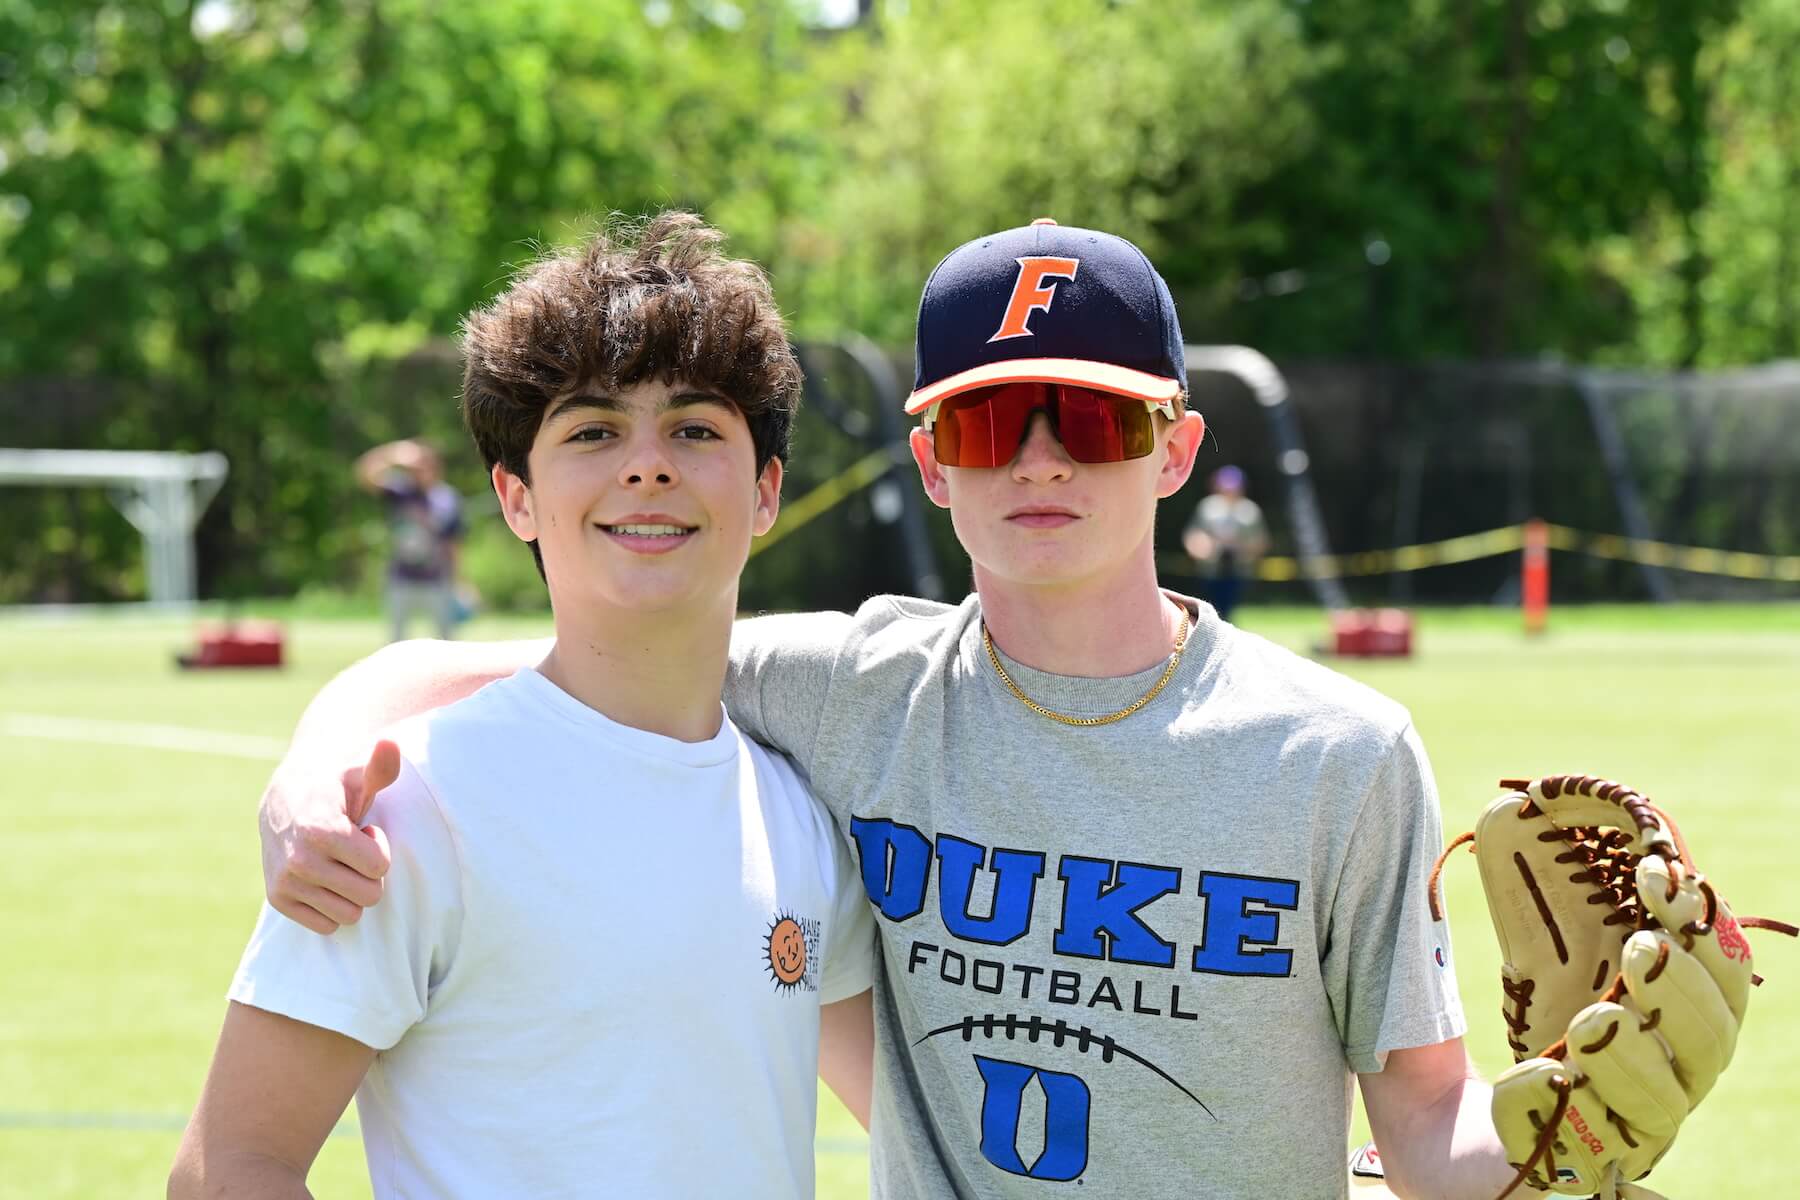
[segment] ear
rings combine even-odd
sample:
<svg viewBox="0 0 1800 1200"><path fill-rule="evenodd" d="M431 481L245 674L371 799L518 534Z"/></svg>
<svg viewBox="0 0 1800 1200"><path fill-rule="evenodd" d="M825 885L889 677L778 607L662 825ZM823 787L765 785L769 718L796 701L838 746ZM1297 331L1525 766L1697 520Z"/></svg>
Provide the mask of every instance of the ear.
<svg viewBox="0 0 1800 1200"><path fill-rule="evenodd" d="M1158 473L1156 494L1159 500L1173 495L1186 483L1192 473L1205 432L1204 420L1197 412L1189 411L1173 423L1163 449L1164 458Z"/></svg>
<svg viewBox="0 0 1800 1200"><path fill-rule="evenodd" d="M530 542L538 537L530 489L523 479L509 471L502 464L495 464L491 471L492 484L500 503L502 514L512 532L522 541Z"/></svg>
<svg viewBox="0 0 1800 1200"><path fill-rule="evenodd" d="M759 475L755 485L756 495L756 508L753 516L752 531L753 536L761 536L770 530L778 517L780 504L780 492L784 471L782 461L772 456Z"/></svg>
<svg viewBox="0 0 1800 1200"><path fill-rule="evenodd" d="M930 433L922 428L913 428L910 437L910 448L920 473L923 487L929 499L940 508L950 508L950 494L945 469L936 461L934 441Z"/></svg>

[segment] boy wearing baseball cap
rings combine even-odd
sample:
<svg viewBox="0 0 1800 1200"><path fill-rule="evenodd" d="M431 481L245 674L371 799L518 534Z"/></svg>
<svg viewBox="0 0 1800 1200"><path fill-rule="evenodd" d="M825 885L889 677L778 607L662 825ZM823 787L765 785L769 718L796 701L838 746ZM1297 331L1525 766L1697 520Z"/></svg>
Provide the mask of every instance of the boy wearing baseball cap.
<svg viewBox="0 0 1800 1200"><path fill-rule="evenodd" d="M1424 884L1441 841L1434 782L1406 712L1365 688L1220 621L1209 607L1158 587L1152 544L1156 506L1189 478L1204 428L1188 407L1182 337L1167 287L1140 251L1120 237L1043 221L969 242L945 257L926 284L919 314L912 449L929 498L949 509L977 590L958 606L879 596L853 614L803 614L738 623L726 701L740 727L793 755L854 846L879 933L871 1158L874 1196L1033 1196L1072 1183L1094 1195L1341 1196L1352 1077L1359 1078L1388 1169L1407 1188L1434 1195L1495 1195L1511 1176L1487 1115L1487 1091L1470 1077L1448 948L1429 914ZM341 679L308 713L338 707L336 725L302 739L264 804L273 902L316 924L329 916L300 902L344 863L378 876L382 864L344 820L333 764L374 712L422 705L445 690L466 689L518 651L416 644ZM325 889L332 909L360 898Z"/></svg>
<svg viewBox="0 0 1800 1200"><path fill-rule="evenodd" d="M689 213L659 216L630 241L605 237L539 262L464 325L464 412L511 530L530 545L549 588L556 639L480 692L403 724L394 735L404 757L372 765L387 783L370 813L394 846L383 904L326 939L265 909L240 966L214 1062L170 1178L170 1196L303 1196L310 1163L355 1092L376 1197L789 1197L810 1194L821 1031L840 1032L823 1072L859 1107L867 1086L871 922L843 841L788 762L743 738L719 703L739 577L751 539L773 523L800 374L761 271L719 253L720 236Z"/></svg>

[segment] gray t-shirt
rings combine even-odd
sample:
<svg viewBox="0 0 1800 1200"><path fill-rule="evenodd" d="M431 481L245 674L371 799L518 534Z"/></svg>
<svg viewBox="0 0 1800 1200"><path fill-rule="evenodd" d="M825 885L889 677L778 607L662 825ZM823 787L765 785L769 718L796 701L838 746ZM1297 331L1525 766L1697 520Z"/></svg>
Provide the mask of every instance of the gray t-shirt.
<svg viewBox="0 0 1800 1200"><path fill-rule="evenodd" d="M982 646L977 598L957 606L878 596L856 613L763 617L737 625L725 700L741 729L790 753L850 839L878 917L877 1056L871 1155L875 1198L1073 1196L1214 1197L1298 1200L1343 1196L1352 1071L1379 1071L1385 1051L1437 1043L1465 1031L1444 930L1428 916L1425 880L1442 841L1434 783L1405 710L1361 685L1224 623L1205 605L1185 600L1197 621L1178 673L1146 708L1116 725L1074 729L1027 710L997 678ZM1118 710L1148 691L1164 667L1112 680L1054 676L1003 660L1019 687L1043 706L1079 717Z"/></svg>

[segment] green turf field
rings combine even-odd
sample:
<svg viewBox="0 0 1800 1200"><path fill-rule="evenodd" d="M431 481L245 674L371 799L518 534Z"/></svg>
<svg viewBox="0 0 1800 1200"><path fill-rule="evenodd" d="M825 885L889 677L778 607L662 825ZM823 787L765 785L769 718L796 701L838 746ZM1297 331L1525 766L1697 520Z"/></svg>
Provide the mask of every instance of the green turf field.
<svg viewBox="0 0 1800 1200"><path fill-rule="evenodd" d="M253 809L273 753L307 698L334 670L380 643L374 620L291 620L291 666L280 672L180 674L170 660L187 639L185 623L122 615L72 619L0 615L0 1141L0 1200L159 1195L180 1128L196 1096L223 1009L222 995L260 900ZM1527 643L1513 614L1477 610L1421 614L1416 660L1350 665L1349 671L1411 706L1437 768L1448 834L1467 828L1501 776L1584 769L1621 777L1675 809L1695 856L1742 913L1800 918L1790 825L1800 813L1800 778L1792 768L1800 727L1800 607L1558 610L1548 636ZM1653 1182L1681 1200L1780 1195L1800 1166L1800 1149L1786 1135L1800 1108L1800 944L1751 932L1764 976L1732 1070L1690 1123ZM1495 961L1471 859L1447 872L1461 979L1477 1059L1490 1074L1504 1064ZM865 1140L852 1121L827 1099L820 1124L820 1195L831 1200L864 1195ZM359 1141L347 1129L329 1142L312 1176L320 1196L368 1196ZM1301 649L1323 631L1316 612L1248 610L1243 624ZM471 636L536 636L543 624L477 622Z"/></svg>

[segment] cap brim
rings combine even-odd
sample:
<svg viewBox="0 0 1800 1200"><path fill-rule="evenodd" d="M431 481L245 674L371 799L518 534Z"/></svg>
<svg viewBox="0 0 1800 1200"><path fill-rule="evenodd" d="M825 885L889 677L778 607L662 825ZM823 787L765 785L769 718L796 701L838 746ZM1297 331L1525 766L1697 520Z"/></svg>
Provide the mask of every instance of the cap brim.
<svg viewBox="0 0 1800 1200"><path fill-rule="evenodd" d="M1040 358L1009 360L988 364L959 373L913 392L906 402L905 413L916 415L940 401L966 391L996 384L1018 382L1058 383L1090 387L1156 403L1171 401L1182 392L1180 380L1151 374L1112 364L1077 359Z"/></svg>

